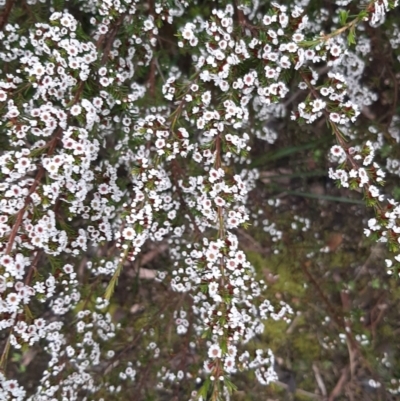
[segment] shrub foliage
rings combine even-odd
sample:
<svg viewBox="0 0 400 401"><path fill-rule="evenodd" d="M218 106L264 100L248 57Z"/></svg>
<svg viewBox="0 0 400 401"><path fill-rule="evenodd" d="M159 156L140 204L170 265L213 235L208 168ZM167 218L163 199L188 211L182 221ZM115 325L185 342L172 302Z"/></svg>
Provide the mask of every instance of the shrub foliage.
<svg viewBox="0 0 400 401"><path fill-rule="evenodd" d="M351 1L287 0L279 4L265 1L95 0L1 0L0 7L0 396L2 400L189 400L265 399L270 396L304 399L385 399L400 392L400 379L397 302L400 297L396 279L400 256L399 194L400 156L397 106L400 52L397 0Z"/></svg>

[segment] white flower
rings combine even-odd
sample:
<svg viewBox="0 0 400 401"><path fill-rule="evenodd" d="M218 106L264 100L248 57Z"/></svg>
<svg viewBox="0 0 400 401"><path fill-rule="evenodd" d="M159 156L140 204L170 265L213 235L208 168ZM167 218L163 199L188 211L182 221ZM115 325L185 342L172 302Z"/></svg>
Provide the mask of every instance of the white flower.
<svg viewBox="0 0 400 401"><path fill-rule="evenodd" d="M70 110L71 115L76 116L80 114L82 110L81 106L77 105L73 105Z"/></svg>
<svg viewBox="0 0 400 401"><path fill-rule="evenodd" d="M213 295L217 293L219 287L218 283L214 282L211 282L208 287L208 288L210 295Z"/></svg>
<svg viewBox="0 0 400 401"><path fill-rule="evenodd" d="M369 182L369 177L365 169L363 168L359 168L358 171L358 173L360 180L359 186L361 187L365 184Z"/></svg>
<svg viewBox="0 0 400 401"><path fill-rule="evenodd" d="M57 174L59 166L55 163L54 162L50 162L45 165L46 170L51 174Z"/></svg>
<svg viewBox="0 0 400 401"><path fill-rule="evenodd" d="M321 95L326 96L328 96L329 95L331 91L328 88L324 87L320 89L320 91Z"/></svg>
<svg viewBox="0 0 400 401"><path fill-rule="evenodd" d="M182 37L186 40L190 41L194 36L194 34L192 30L187 27L186 26L182 32Z"/></svg>
<svg viewBox="0 0 400 401"><path fill-rule="evenodd" d="M9 293L6 300L9 307L11 311L16 311L18 306L20 302L20 297L15 293Z"/></svg>
<svg viewBox="0 0 400 401"><path fill-rule="evenodd" d="M225 50L227 46L227 42L224 40L222 40L218 42L218 44L221 50Z"/></svg>
<svg viewBox="0 0 400 401"><path fill-rule="evenodd" d="M297 51L298 47L295 43L291 42L286 45L286 50L290 52L291 53L295 53Z"/></svg>
<svg viewBox="0 0 400 401"><path fill-rule="evenodd" d="M312 108L313 106L312 112L315 113L325 108L327 103L320 99L317 99L312 102Z"/></svg>
<svg viewBox="0 0 400 401"><path fill-rule="evenodd" d="M101 108L103 104L103 100L99 97L95 97L93 100L93 105L98 109L100 109Z"/></svg>
<svg viewBox="0 0 400 401"><path fill-rule="evenodd" d="M209 105L209 104L211 100L211 93L210 91L206 91L201 97L202 101L203 102L205 106Z"/></svg>
<svg viewBox="0 0 400 401"><path fill-rule="evenodd" d="M222 91L225 92L229 90L229 83L227 81L223 80L221 80L219 86Z"/></svg>
<svg viewBox="0 0 400 401"><path fill-rule="evenodd" d="M135 231L130 227L128 227L124 229L122 233L122 237L126 240L133 240L135 236Z"/></svg>
<svg viewBox="0 0 400 401"><path fill-rule="evenodd" d="M282 29L283 28L287 27L289 20L288 16L287 15L282 13L282 14L279 15L279 21L281 25Z"/></svg>
<svg viewBox="0 0 400 401"><path fill-rule="evenodd" d="M330 151L333 161L337 161L340 163L344 162L346 158L346 154L344 150L341 146L335 145L333 146L332 146Z"/></svg>
<svg viewBox="0 0 400 401"><path fill-rule="evenodd" d="M305 56L306 60L313 60L315 55L315 51L311 49L307 49L305 52Z"/></svg>
<svg viewBox="0 0 400 401"><path fill-rule="evenodd" d="M363 165L366 166L367 166L372 163L373 159L374 156L370 154L371 155L366 156L363 162Z"/></svg>
<svg viewBox="0 0 400 401"><path fill-rule="evenodd" d="M295 33L292 37L293 41L296 42L300 42L304 39L304 35L300 33Z"/></svg>
<svg viewBox="0 0 400 401"><path fill-rule="evenodd" d="M163 149L161 148L165 147L165 140L161 138L160 138L156 140L155 145L157 149Z"/></svg>
<svg viewBox="0 0 400 401"><path fill-rule="evenodd" d="M213 262L218 259L219 253L219 252L212 249L210 249L206 251L205 255L208 262Z"/></svg>
<svg viewBox="0 0 400 401"><path fill-rule="evenodd" d="M220 358L222 354L222 352L220 347L218 344L214 344L212 345L211 345L208 351L208 356L213 359L216 358Z"/></svg>
<svg viewBox="0 0 400 401"><path fill-rule="evenodd" d="M248 86L251 86L254 82L254 75L251 73L246 74L243 78L243 82Z"/></svg>
<svg viewBox="0 0 400 401"><path fill-rule="evenodd" d="M268 26L269 25L273 22L275 22L277 19L276 15L272 16L266 15L263 18L263 23Z"/></svg>
<svg viewBox="0 0 400 401"><path fill-rule="evenodd" d="M338 123L340 120L340 115L337 113L330 113L329 116L330 120L335 123Z"/></svg>
<svg viewBox="0 0 400 401"><path fill-rule="evenodd" d="M225 200L218 196L214 199L216 205L220 207L222 207L226 204Z"/></svg>
<svg viewBox="0 0 400 401"><path fill-rule="evenodd" d="M282 56L280 60L279 59L279 64L282 68L289 69L291 65L291 63L288 57L286 56Z"/></svg>
<svg viewBox="0 0 400 401"><path fill-rule="evenodd" d="M98 70L98 74L101 76L105 76L107 74L107 70L106 67L102 67Z"/></svg>
<svg viewBox="0 0 400 401"><path fill-rule="evenodd" d="M196 123L198 129L203 129L205 125L205 120L203 118L199 118Z"/></svg>
<svg viewBox="0 0 400 401"><path fill-rule="evenodd" d="M200 79L205 82L209 82L211 80L211 76L209 71L205 69L201 72L200 77ZM207 63L209 60L209 58L207 58Z"/></svg>
<svg viewBox="0 0 400 401"><path fill-rule="evenodd" d="M193 37L189 42L192 47L193 47L197 46L198 42L198 41L197 37Z"/></svg>
<svg viewBox="0 0 400 401"><path fill-rule="evenodd" d="M379 197L379 189L375 186L374 185L370 185L369 187L369 191L372 197Z"/></svg>
<svg viewBox="0 0 400 401"><path fill-rule="evenodd" d="M101 77L100 80L100 84L105 87L109 86L110 85L110 81L109 78L105 77Z"/></svg>
<svg viewBox="0 0 400 401"><path fill-rule="evenodd" d="M144 30L146 31L151 30L154 26L154 24L152 20L151 19L147 19L144 23Z"/></svg>
<svg viewBox="0 0 400 401"><path fill-rule="evenodd" d="M99 25L98 29L99 33L103 35L107 33L109 29L107 25L102 24L100 25Z"/></svg>
<svg viewBox="0 0 400 401"><path fill-rule="evenodd" d="M341 52L341 48L339 46L335 45L334 45L330 48L330 52L334 57L338 57L339 56Z"/></svg>

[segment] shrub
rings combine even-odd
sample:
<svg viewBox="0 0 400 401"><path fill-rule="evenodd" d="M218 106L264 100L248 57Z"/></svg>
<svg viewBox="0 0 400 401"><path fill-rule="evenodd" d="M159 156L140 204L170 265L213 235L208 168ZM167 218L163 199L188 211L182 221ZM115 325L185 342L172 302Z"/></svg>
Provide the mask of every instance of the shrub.
<svg viewBox="0 0 400 401"><path fill-rule="evenodd" d="M372 210L365 222L364 235L387 245L390 252L379 263L381 277L373 285L388 296L400 260L398 188L392 175L398 175L397 81L398 29L395 17L397 1L382 0L357 3L339 0L322 8L319 1L288 1L286 5L266 2L104 1L30 1L3 1L0 22L0 106L1 124L0 260L1 398L5 400L228 399L237 384L243 389L252 388L251 370L260 384L282 383L281 364L273 354L284 346L278 339L293 331L304 313L308 285L315 291L311 304L325 304L324 324L332 320L350 354L350 367L341 375L355 374L356 361L369 359L361 349L370 342L356 325L363 321L346 302L346 295L357 287L354 260L339 260L352 266L353 288L331 269L329 274L341 285L342 316L335 311L335 288L327 297L319 285L318 270L324 271L323 263L342 243L364 253L373 243L359 237L365 205ZM325 202L352 202L345 213L355 220L342 225L354 234L319 236L314 221L321 222L310 205L300 206L299 195L317 198L322 221L331 211ZM340 187L331 194L297 192L293 180L314 176L328 176ZM318 357L318 348L303 345L309 335L300 330L290 344L307 364ZM396 375L378 373L370 363L368 388L398 387ZM322 347L337 350L342 346L321 338ZM307 154L307 166L296 165L298 154ZM332 400L343 390L330 383ZM327 390L316 374L320 394L327 396ZM329 353L321 358L332 368L333 357ZM281 259L287 267L273 271ZM313 390L306 374L301 382ZM323 331L319 317L312 325ZM311 248L301 251L299 241ZM386 70L379 75L379 60ZM283 386L295 392L290 382Z"/></svg>

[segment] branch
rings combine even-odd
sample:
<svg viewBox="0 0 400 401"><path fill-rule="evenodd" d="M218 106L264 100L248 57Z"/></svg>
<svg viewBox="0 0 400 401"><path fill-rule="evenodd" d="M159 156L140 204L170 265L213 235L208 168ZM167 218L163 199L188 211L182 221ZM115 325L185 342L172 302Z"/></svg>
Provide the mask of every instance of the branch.
<svg viewBox="0 0 400 401"><path fill-rule="evenodd" d="M19 228L21 227L23 217L30 202L30 197L35 191L44 175L45 171L44 167L42 165L39 169L34 181L34 182L30 188L28 193L25 199L24 205L17 214L16 220L9 236L7 246L5 252L6 255L10 254ZM62 128L60 126L57 130L55 135L49 144L49 149L47 153L49 156L53 154L58 141L60 137L62 132Z"/></svg>
<svg viewBox="0 0 400 401"><path fill-rule="evenodd" d="M15 0L7 0L3 13L0 16L0 30L1 32L8 21L9 16L14 4Z"/></svg>
<svg viewBox="0 0 400 401"><path fill-rule="evenodd" d="M339 379L336 385L330 394L329 397L328 401L333 401L341 394L343 387L347 381L348 380L349 368L347 365L342 371L341 377Z"/></svg>
<svg viewBox="0 0 400 401"><path fill-rule="evenodd" d="M104 65L108 60L109 55L111 47L118 32L120 28L125 17L125 14L124 14L120 16L115 25L111 31L109 36L108 36L103 55L101 60L101 64ZM105 39L103 37L103 39L101 42Z"/></svg>

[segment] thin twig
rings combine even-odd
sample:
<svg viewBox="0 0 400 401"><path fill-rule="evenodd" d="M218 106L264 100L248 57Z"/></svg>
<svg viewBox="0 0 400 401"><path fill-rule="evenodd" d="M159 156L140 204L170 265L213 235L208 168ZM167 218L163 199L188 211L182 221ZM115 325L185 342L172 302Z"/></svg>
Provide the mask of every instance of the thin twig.
<svg viewBox="0 0 400 401"><path fill-rule="evenodd" d="M39 169L34 181L28 192L27 197L26 195L24 205L17 214L16 220L13 226L10 234L8 240L7 246L5 252L6 255L10 254L19 228L21 227L23 217L25 213L30 202L30 197L35 191L44 175L45 171L44 167L42 165ZM57 130L55 135L52 139L49 144L49 148L48 153L49 156L53 154L57 144L62 132L62 128L60 126Z"/></svg>
<svg viewBox="0 0 400 401"><path fill-rule="evenodd" d="M321 392L324 397L328 396L327 395L327 392L326 387L321 375L318 367L316 363L314 362L313 361L312 368L313 370L315 375L316 381Z"/></svg>
<svg viewBox="0 0 400 401"><path fill-rule="evenodd" d="M102 65L106 64L107 60L108 60L111 48L111 47L118 32L120 28L125 17L125 14L122 14L111 31L109 36L108 36L106 44L104 48L104 52L102 57L101 62Z"/></svg>
<svg viewBox="0 0 400 401"><path fill-rule="evenodd" d="M328 401L334 401L341 393L344 386L348 379L349 369L347 365L342 371L342 373L337 383L334 388L331 392L329 396Z"/></svg>
<svg viewBox="0 0 400 401"><path fill-rule="evenodd" d="M25 284L26 286L30 285L34 271L38 270L37 269L37 265L39 261L43 251L41 250L37 250L36 254L29 268L28 273L25 279Z"/></svg>

